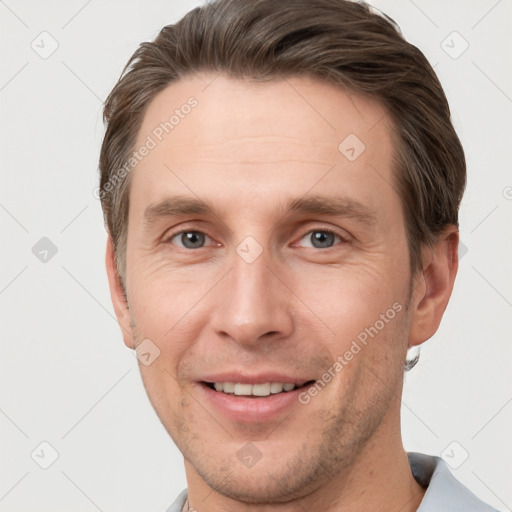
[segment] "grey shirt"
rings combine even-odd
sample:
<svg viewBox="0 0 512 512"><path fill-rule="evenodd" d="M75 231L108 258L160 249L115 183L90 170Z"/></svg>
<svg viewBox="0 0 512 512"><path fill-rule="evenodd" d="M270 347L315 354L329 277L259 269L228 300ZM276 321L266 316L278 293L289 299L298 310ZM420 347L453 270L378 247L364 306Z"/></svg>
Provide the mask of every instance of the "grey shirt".
<svg viewBox="0 0 512 512"><path fill-rule="evenodd" d="M417 482L427 489L417 512L498 512L480 500L453 477L446 464L441 458L417 453L408 453L409 461L413 475ZM185 488L166 512L181 512L187 497L187 491Z"/></svg>

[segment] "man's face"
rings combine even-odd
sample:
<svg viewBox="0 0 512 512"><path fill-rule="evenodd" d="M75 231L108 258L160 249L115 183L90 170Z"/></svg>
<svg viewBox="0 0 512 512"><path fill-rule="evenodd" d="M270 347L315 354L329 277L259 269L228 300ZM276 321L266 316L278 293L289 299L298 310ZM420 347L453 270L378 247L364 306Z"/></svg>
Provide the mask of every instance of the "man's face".
<svg viewBox="0 0 512 512"><path fill-rule="evenodd" d="M161 352L150 365L140 365L144 385L158 416L185 457L188 478L201 478L221 493L250 502L278 501L298 497L339 474L364 453L376 456L397 437L403 365L408 341L410 271L404 219L393 176L391 124L380 104L321 82L300 78L257 84L204 74L170 85L148 106L135 148L139 148L150 136L158 143L137 166L132 177L127 245L127 294L135 346L148 338ZM198 104L158 141L154 130L194 95ZM241 396L211 389L214 382L240 394L251 392L268 396ZM279 392L279 383L307 384L295 390ZM169 197L172 208L153 208L147 220L143 214ZM186 201L206 203L202 209Z"/></svg>

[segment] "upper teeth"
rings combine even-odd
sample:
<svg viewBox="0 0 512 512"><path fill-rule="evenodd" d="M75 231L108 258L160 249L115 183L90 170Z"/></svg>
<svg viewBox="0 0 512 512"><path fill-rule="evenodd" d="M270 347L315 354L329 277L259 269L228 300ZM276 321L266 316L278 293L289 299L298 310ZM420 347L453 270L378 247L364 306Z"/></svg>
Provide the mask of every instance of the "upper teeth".
<svg viewBox="0 0 512 512"><path fill-rule="evenodd" d="M266 396L284 391L292 391L297 386L293 383L281 383L275 382L269 383L251 384L239 383L225 382L223 383L214 383L215 390L227 393L233 393L236 395L241 395Z"/></svg>

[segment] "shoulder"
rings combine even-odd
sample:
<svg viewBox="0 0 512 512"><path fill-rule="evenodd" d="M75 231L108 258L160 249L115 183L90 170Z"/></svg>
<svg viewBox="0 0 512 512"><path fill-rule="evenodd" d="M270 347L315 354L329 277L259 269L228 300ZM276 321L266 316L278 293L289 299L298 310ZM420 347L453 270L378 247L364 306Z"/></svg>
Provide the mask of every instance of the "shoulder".
<svg viewBox="0 0 512 512"><path fill-rule="evenodd" d="M181 512L187 498L187 489L186 489L181 492L173 503L165 512Z"/></svg>
<svg viewBox="0 0 512 512"><path fill-rule="evenodd" d="M417 481L423 486L427 488L426 492L417 512L452 512L463 510L466 512L497 512L496 510L479 499L453 476L446 464L440 457L411 452L408 455L412 473Z"/></svg>

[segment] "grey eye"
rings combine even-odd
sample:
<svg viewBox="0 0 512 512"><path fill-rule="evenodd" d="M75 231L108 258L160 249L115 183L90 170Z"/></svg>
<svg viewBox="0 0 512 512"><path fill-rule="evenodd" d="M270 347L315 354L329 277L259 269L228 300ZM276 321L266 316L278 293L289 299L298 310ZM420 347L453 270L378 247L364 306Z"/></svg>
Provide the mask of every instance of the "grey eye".
<svg viewBox="0 0 512 512"><path fill-rule="evenodd" d="M336 235L334 233L327 231L312 231L309 236L313 247L318 248L323 248L330 247L335 244L335 239Z"/></svg>
<svg viewBox="0 0 512 512"><path fill-rule="evenodd" d="M308 232L300 241L300 246L303 247L315 248L320 249L329 248L338 243L342 242L343 240L340 236L333 232L329 230L324 230L319 229Z"/></svg>
<svg viewBox="0 0 512 512"><path fill-rule="evenodd" d="M194 231L186 231L176 235L173 239L177 240L177 245L181 246L188 249L195 249L203 247L205 242L206 236L205 234L200 232Z"/></svg>

